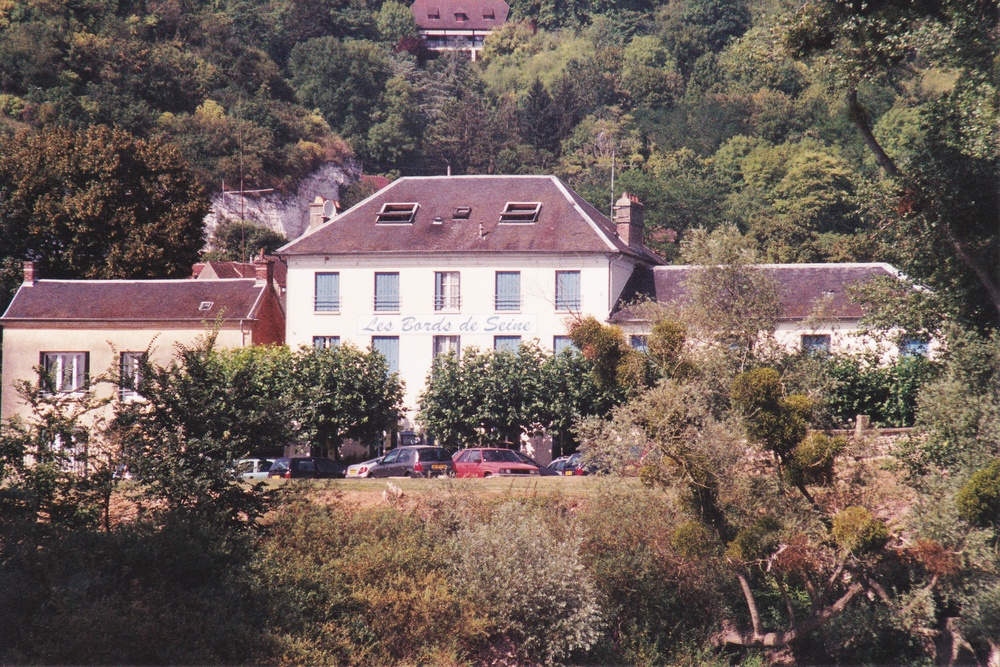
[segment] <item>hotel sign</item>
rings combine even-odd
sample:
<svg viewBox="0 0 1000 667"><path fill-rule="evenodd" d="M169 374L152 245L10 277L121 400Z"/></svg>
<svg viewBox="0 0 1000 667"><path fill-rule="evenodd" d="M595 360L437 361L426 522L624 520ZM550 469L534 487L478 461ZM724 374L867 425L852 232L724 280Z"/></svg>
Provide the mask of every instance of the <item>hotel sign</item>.
<svg viewBox="0 0 1000 667"><path fill-rule="evenodd" d="M456 335L467 334L520 335L529 335L537 332L536 317L518 314L469 315L459 314L438 314L429 315L375 315L358 317L358 333L369 335Z"/></svg>

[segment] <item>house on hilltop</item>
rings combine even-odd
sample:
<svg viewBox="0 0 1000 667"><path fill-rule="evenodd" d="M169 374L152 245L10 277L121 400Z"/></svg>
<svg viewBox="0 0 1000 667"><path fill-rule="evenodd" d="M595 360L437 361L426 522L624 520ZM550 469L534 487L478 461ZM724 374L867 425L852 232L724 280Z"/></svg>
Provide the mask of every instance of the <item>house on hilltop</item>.
<svg viewBox="0 0 1000 667"><path fill-rule="evenodd" d="M38 280L33 262L25 262L24 281L1 319L3 331L2 372L2 418L26 414L28 408L13 389L17 380L40 381L48 384L49 391L71 397L90 390L110 397L116 389L104 386L90 387L90 378L116 367L125 381L116 391L121 399L133 398L138 362L148 349L152 362L163 365L172 359L175 344L190 345L215 327L218 331L217 345L224 348L284 342L285 317L274 281L274 262L264 261L254 264L254 273L246 277L188 280ZM47 377L38 378L37 366L47 369Z"/></svg>
<svg viewBox="0 0 1000 667"><path fill-rule="evenodd" d="M421 36L429 49L439 51L460 51L469 52L471 59L476 61L478 52L482 50L486 36L503 25L509 13L509 5L503 0L415 0L411 8Z"/></svg>

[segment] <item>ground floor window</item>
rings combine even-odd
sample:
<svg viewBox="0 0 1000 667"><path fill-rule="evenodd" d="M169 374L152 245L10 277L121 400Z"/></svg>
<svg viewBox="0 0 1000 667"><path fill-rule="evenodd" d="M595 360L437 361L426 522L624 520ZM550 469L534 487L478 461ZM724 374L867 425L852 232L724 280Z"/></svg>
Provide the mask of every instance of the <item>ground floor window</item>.
<svg viewBox="0 0 1000 667"><path fill-rule="evenodd" d="M801 348L804 352L817 353L829 353L831 348L831 336L826 334L803 334L801 338Z"/></svg>
<svg viewBox="0 0 1000 667"><path fill-rule="evenodd" d="M433 336L433 359L443 354L454 353L457 358L460 354L460 336Z"/></svg>
<svg viewBox="0 0 1000 667"><path fill-rule="evenodd" d="M340 345L340 336L313 336L313 347L319 349L326 349L336 347Z"/></svg>
<svg viewBox="0 0 1000 667"><path fill-rule="evenodd" d="M120 396L122 400L134 399L139 397L138 389L141 378L141 369L146 357L146 352L122 352L120 355Z"/></svg>
<svg viewBox="0 0 1000 667"><path fill-rule="evenodd" d="M494 336L494 350L497 351L518 352L521 341L521 336Z"/></svg>
<svg viewBox="0 0 1000 667"><path fill-rule="evenodd" d="M388 370L390 374L399 372L399 363L400 359L399 350L399 336L376 336L372 338L372 350L381 354L387 362Z"/></svg>

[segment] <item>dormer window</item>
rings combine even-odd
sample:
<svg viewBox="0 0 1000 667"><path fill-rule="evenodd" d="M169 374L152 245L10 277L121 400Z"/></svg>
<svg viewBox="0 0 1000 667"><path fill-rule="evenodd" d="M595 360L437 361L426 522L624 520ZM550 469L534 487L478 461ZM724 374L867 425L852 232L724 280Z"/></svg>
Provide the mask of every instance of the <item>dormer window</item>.
<svg viewBox="0 0 1000 667"><path fill-rule="evenodd" d="M495 12L493 8L487 8L483 8L482 13L483 19L488 20L495 20Z"/></svg>
<svg viewBox="0 0 1000 667"><path fill-rule="evenodd" d="M440 19L440 10L436 7L432 7L427 10L427 19Z"/></svg>
<svg viewBox="0 0 1000 667"><path fill-rule="evenodd" d="M471 217L472 206L461 206L456 208L452 218L455 220L467 220Z"/></svg>
<svg viewBox="0 0 1000 667"><path fill-rule="evenodd" d="M209 301L202 301L199 306L199 311L210 311L213 306L215 302Z"/></svg>
<svg viewBox="0 0 1000 667"><path fill-rule="evenodd" d="M536 221L540 208L541 204L536 202L508 202L501 213L499 223L517 224L532 223Z"/></svg>
<svg viewBox="0 0 1000 667"><path fill-rule="evenodd" d="M412 224L418 205L417 203L386 203L379 212L376 217L376 222L380 224Z"/></svg>
<svg viewBox="0 0 1000 667"><path fill-rule="evenodd" d="M468 15L464 12L457 11L454 15L455 16L455 20L459 22L463 22L468 21Z"/></svg>

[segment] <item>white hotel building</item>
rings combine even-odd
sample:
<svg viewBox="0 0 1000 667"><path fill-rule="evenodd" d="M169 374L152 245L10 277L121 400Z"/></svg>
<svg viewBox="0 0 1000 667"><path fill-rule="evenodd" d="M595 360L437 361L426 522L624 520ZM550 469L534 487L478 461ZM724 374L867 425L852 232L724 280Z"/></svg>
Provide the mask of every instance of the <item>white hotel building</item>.
<svg viewBox="0 0 1000 667"><path fill-rule="evenodd" d="M402 178L327 223L277 251L287 263L287 309L286 340L289 346L351 344L380 351L406 384L405 404L411 421L435 354L474 346L483 349L515 349L522 342L533 341L555 352L569 344L566 325L575 317L592 315L607 322L636 269L649 269L664 262L643 245L642 206L624 197L616 208L616 225L554 176L459 176L453 177Z"/></svg>

